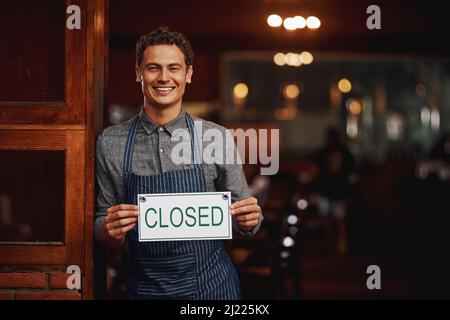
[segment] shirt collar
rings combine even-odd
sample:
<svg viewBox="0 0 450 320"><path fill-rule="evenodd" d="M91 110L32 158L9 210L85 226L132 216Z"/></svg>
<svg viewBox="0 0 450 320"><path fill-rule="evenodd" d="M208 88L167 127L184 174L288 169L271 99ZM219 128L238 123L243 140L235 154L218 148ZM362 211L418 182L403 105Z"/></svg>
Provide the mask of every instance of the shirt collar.
<svg viewBox="0 0 450 320"><path fill-rule="evenodd" d="M173 132L173 131L179 128L185 128L187 127L187 123L185 117L185 112L182 108L180 114L174 119L164 125L161 126L149 119L144 110L144 108L142 108L139 116L143 127L147 134L150 134L160 127L163 127L171 136Z"/></svg>

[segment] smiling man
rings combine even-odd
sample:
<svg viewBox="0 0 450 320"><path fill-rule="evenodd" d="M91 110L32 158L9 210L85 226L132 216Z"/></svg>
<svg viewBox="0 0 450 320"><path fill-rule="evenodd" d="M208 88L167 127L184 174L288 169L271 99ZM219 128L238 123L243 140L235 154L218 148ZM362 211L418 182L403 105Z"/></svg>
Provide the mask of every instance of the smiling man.
<svg viewBox="0 0 450 320"><path fill-rule="evenodd" d="M206 142L195 134L194 121L200 121L204 129L218 129L225 134L226 129L214 123L193 117L182 109L182 99L187 84L191 83L193 74L193 54L190 43L182 34L170 31L167 27L161 27L141 37L136 46L136 81L141 85L144 101L142 111L130 120L108 128L98 137L96 149L97 207L95 230L96 238L105 245L113 247L124 246L127 251L128 296L132 299L240 299L239 282L235 268L225 250L223 240L139 242L137 223L138 209L136 205L137 194L180 193L230 191L232 196L233 228L242 235L251 235L257 232L263 219L260 208L255 198L250 195L242 168L240 164L203 163L194 160L189 164L175 164L171 158L171 151L177 142L171 139L174 130L183 129L188 131L192 142L192 154L195 159L195 146Z"/></svg>

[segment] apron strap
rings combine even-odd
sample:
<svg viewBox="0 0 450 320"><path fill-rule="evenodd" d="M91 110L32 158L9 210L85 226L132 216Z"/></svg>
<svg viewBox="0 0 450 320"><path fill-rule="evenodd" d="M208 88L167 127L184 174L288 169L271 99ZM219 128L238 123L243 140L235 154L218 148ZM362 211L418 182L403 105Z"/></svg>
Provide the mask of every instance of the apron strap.
<svg viewBox="0 0 450 320"><path fill-rule="evenodd" d="M191 138L191 147L193 151L193 156L194 164L202 164L201 149L201 144L199 143L195 126L193 119L188 113L185 113L185 116Z"/></svg>
<svg viewBox="0 0 450 320"><path fill-rule="evenodd" d="M138 115L134 120L128 134L127 143L126 143L124 159L123 166L123 172L127 173L130 172L131 174L131 167L133 151L134 143L138 127L140 119Z"/></svg>

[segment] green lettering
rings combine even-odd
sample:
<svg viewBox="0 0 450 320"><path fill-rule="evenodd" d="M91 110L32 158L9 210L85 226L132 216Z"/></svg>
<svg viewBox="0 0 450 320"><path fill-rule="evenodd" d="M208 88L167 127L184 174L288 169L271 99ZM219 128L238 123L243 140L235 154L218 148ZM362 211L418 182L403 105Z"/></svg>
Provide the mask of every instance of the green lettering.
<svg viewBox="0 0 450 320"><path fill-rule="evenodd" d="M177 207L176 207L172 209L170 213L170 220L171 224L175 227L179 227L183 222L183 213L181 209ZM173 222L173 212L176 210L178 210L180 214L180 223L178 225Z"/></svg>
<svg viewBox="0 0 450 320"><path fill-rule="evenodd" d="M162 211L160 207L159 210L159 216L160 226L161 228L165 228L169 226L168 225L164 225L162 219L162 214L161 210Z"/></svg>
<svg viewBox="0 0 450 320"><path fill-rule="evenodd" d="M223 212L221 208L216 206L213 206L211 209L211 225L213 226L217 226L222 224L223 220ZM215 222L214 224L214 209L216 209L220 210L220 222L216 224Z"/></svg>
<svg viewBox="0 0 450 320"><path fill-rule="evenodd" d="M209 216L207 215L202 215L201 212L202 209L208 209L208 207L199 207L199 226L209 226L209 224L202 224L201 219L202 218L206 218Z"/></svg>
<svg viewBox="0 0 450 320"><path fill-rule="evenodd" d="M151 226L148 222L147 215L149 211L154 211L152 212L156 214L157 213L155 209L154 208L150 208L146 211L145 216L145 221L146 225L150 228L154 228L157 224L157 222L156 222L152 225Z"/></svg>
<svg viewBox="0 0 450 320"><path fill-rule="evenodd" d="M189 214L188 210L191 209L195 214L195 209L192 207L188 207L187 209L186 207L185 213L186 211L186 216L192 219L193 220L193 224L188 223L187 219L186 218L186 222L185 222L188 227L192 227L195 226L196 222L196 219L194 215Z"/></svg>

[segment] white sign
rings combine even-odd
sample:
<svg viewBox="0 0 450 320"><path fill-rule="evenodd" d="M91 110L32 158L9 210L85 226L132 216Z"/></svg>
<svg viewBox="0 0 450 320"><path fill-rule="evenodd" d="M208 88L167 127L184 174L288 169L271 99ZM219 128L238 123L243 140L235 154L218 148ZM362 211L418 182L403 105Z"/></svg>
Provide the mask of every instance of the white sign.
<svg viewBox="0 0 450 320"><path fill-rule="evenodd" d="M203 193L186 193L180 194L176 193L164 194L138 194L139 218L138 224L139 242L148 241L191 240L224 239L232 239L232 220L230 212L231 200L231 192L205 192Z"/></svg>

